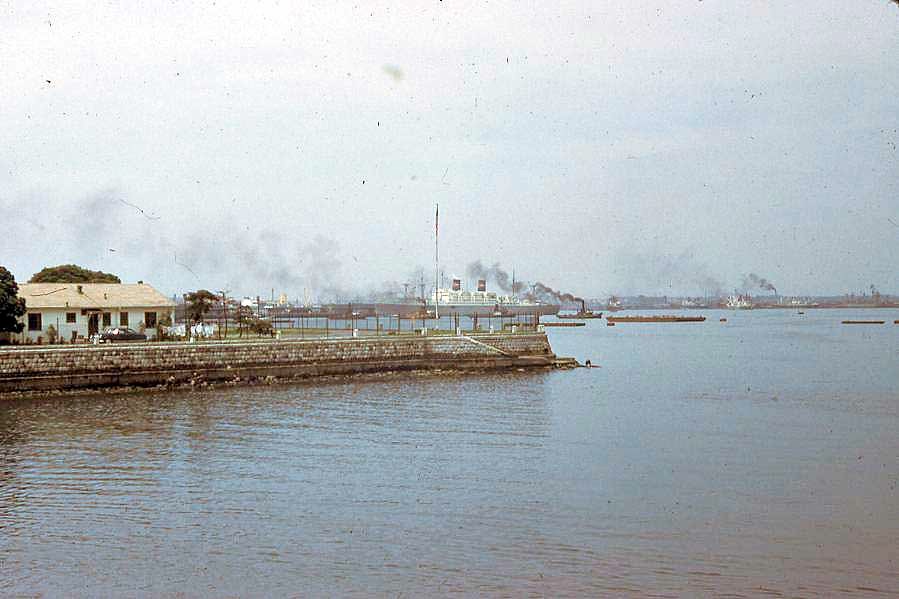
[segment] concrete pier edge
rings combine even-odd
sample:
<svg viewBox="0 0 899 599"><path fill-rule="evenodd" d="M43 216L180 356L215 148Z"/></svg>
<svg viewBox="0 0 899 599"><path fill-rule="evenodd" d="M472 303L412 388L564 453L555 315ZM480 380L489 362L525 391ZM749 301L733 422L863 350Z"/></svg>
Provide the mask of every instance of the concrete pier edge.
<svg viewBox="0 0 899 599"><path fill-rule="evenodd" d="M144 344L0 349L0 396L25 392L70 391L124 387L149 387L246 382L271 379L289 380L401 371L463 371L544 368L569 368L578 365L575 361L554 356L545 332L467 336L402 337L371 337L309 340Z"/></svg>

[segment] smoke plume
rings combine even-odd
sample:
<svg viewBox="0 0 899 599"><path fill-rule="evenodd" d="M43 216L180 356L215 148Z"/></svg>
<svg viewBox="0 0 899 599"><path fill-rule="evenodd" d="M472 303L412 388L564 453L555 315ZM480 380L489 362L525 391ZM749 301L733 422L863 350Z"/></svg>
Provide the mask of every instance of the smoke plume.
<svg viewBox="0 0 899 599"><path fill-rule="evenodd" d="M572 303L579 303L584 301L582 298L569 293L563 293L539 282L534 284L534 291L533 293L534 299L542 299L540 300L553 299L563 303L569 302Z"/></svg>
<svg viewBox="0 0 899 599"><path fill-rule="evenodd" d="M720 296L726 287L715 275L705 262L691 250L676 253L660 248L643 252L621 251L615 257L613 274L617 274L619 279L619 292L627 294L648 293L662 293L667 295L682 294L690 295L697 293L713 297Z"/></svg>
<svg viewBox="0 0 899 599"><path fill-rule="evenodd" d="M254 222L245 214L218 215L209 213L174 219L114 188L106 188L74 199L54 198L44 195L30 195L19 198L0 198L0 220L24 220L50 242L46 250L24 276L53 264L74 263L91 269L114 273L127 282L142 280L162 289L183 291L200 288L229 290L230 295L268 293L271 289L299 297L305 288L313 295L340 295L340 246L334 239L305 236L295 228ZM28 213L57 215L52 218L33 219L27 215L18 219L23 201L33 208Z"/></svg>
<svg viewBox="0 0 899 599"><path fill-rule="evenodd" d="M743 278L743 288L748 291L756 288L768 291L772 291L776 296L777 291L774 285L768 280L753 273L750 273Z"/></svg>
<svg viewBox="0 0 899 599"><path fill-rule="evenodd" d="M485 279L494 283L498 288L504 292L508 292L517 293L523 289L523 284L519 281L512 282L511 277L501 266L498 262L487 268L479 259L469 264L466 268L466 277L471 280Z"/></svg>

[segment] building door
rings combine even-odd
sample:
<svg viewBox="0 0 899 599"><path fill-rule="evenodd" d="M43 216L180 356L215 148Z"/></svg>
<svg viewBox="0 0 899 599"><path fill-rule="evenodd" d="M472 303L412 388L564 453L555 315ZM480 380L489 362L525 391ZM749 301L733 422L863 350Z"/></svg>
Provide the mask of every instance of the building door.
<svg viewBox="0 0 899 599"><path fill-rule="evenodd" d="M93 336L99 332L99 313L92 313L88 315L88 337Z"/></svg>

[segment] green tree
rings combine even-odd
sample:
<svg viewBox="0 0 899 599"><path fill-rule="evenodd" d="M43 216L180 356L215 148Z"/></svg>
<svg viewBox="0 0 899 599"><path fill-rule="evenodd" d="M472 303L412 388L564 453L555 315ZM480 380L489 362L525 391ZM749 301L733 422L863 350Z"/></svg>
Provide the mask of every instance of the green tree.
<svg viewBox="0 0 899 599"><path fill-rule="evenodd" d="M185 299L188 304L187 310L190 318L193 322L199 322L203 320L205 315L220 298L208 290L203 289L185 294Z"/></svg>
<svg viewBox="0 0 899 599"><path fill-rule="evenodd" d="M236 319L238 323L239 336L241 339L245 328L249 327L249 324L254 318L252 310L249 306L238 305L236 312Z"/></svg>
<svg viewBox="0 0 899 599"><path fill-rule="evenodd" d="M18 286L13 275L4 267L0 266L0 332L5 332L18 333L22 331L24 325L19 319L26 314L26 306L24 298L18 297Z"/></svg>
<svg viewBox="0 0 899 599"><path fill-rule="evenodd" d="M258 335L271 335L273 331L273 327L271 322L261 319L262 318L251 317L249 324L250 329Z"/></svg>
<svg viewBox="0 0 899 599"><path fill-rule="evenodd" d="M167 332L168 328L172 326L172 321L169 315L165 314L158 319L157 323L156 332L157 336L156 339L160 341L169 339L169 336Z"/></svg>
<svg viewBox="0 0 899 599"><path fill-rule="evenodd" d="M73 264L55 266L43 268L40 272L34 274L29 281L30 283L121 283L120 278L112 274L99 271L92 271Z"/></svg>

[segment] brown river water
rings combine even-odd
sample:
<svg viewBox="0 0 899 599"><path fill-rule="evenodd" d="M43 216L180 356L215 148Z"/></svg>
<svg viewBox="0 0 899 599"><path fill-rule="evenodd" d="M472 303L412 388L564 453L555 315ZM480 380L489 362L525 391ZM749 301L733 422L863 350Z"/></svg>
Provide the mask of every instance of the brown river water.
<svg viewBox="0 0 899 599"><path fill-rule="evenodd" d="M842 318L899 318L890 312L807 310L805 316L785 311L707 312L708 322L696 324L619 324L591 321L585 328L548 330L556 353L591 360L602 367L570 371L388 378L381 380L24 400L0 402L0 596L413 596L445 594L587 596L899 596L899 325L839 325Z"/></svg>

